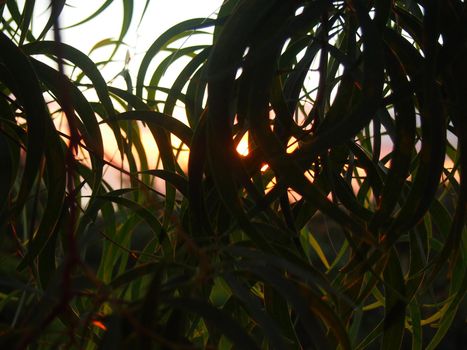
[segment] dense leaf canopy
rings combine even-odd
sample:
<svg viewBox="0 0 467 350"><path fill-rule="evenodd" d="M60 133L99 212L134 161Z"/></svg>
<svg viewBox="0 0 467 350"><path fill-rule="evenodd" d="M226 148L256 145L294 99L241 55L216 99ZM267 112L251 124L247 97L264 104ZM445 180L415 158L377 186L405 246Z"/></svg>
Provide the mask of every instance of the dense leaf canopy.
<svg viewBox="0 0 467 350"><path fill-rule="evenodd" d="M124 39L136 17L133 1L123 1L121 24L114 37L98 42L91 51L105 46L111 49L107 60L94 63L89 54L61 41L60 14L68 5L66 0L52 0L44 29L32 26L38 13L36 1L0 1L0 235L0 347L7 349L127 349L336 349L461 348L465 339L466 254L467 176L467 4L459 0L225 0L213 18L193 18L169 28L148 47L136 71L121 70L122 86L101 73L124 48ZM96 12L74 25L80 27L104 14L113 1L105 0ZM163 78L175 66L181 67L169 86ZM209 43L191 43L190 38L209 35ZM155 141L151 149L145 140L148 135ZM182 109L185 119L174 117ZM141 16L147 16L148 0Z"/></svg>

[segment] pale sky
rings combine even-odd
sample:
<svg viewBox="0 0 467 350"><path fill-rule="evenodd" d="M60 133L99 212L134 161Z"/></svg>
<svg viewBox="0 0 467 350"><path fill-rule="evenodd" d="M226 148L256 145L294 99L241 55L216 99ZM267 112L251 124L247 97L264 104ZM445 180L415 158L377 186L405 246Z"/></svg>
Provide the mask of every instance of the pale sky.
<svg viewBox="0 0 467 350"><path fill-rule="evenodd" d="M112 67L103 72L105 78L110 79L123 68L127 50L131 57L129 68L132 75L136 74L137 69L145 51L157 38L161 34L172 26L184 20L197 17L201 18L214 17L223 0L151 0L141 25L138 27L139 22L146 0L136 0L131 26L124 41L128 46L122 48L115 58L116 62ZM62 33L63 41L79 49L85 53L89 52L95 43L108 38L118 39L122 22L123 1L114 1L108 8L97 17L88 23L71 28L64 29ZM69 0L60 18L61 27L66 27L76 23L88 17L103 4L105 0ZM48 16L47 8L50 2L49 0L37 0L36 5L37 13L44 13L34 19L34 32L40 32ZM112 47L97 49L89 56L96 62L105 59ZM192 38L196 40L209 40L206 38ZM24 0L19 2L19 8L23 6ZM190 44L183 42L179 45Z"/></svg>
<svg viewBox="0 0 467 350"><path fill-rule="evenodd" d="M146 0L134 0L135 6L132 23L124 41L127 45L122 47L114 59L114 63L101 70L104 79L108 81L117 75L124 67L127 54L131 57L129 68L134 84L138 68L145 52L160 35L175 24L191 18L214 18L223 0L151 0L140 26L138 26ZM122 23L123 1L115 1L97 17L88 23L71 28L65 28L86 18L97 10L106 0L69 0L60 18L60 24L62 28L62 40L87 54L95 44L104 39L118 39ZM49 15L48 8L50 0L36 0L35 11L37 16L33 18L33 33L39 34L47 21ZM120 163L116 144L109 128L101 124L101 130L105 140L106 158L116 164ZM157 155L156 146L152 136L147 129L143 127L142 134L143 141L151 168L156 165ZM196 44L211 44L211 36L193 36L187 41L183 40L172 44L172 48ZM161 86L169 87L176 77L177 69L181 69L187 61L174 63L174 68L170 70L161 82ZM95 62L107 60L113 46L96 50L89 57ZM107 167L107 178L114 186L119 187L117 183L118 173ZM174 112L174 116L182 120L186 119L183 108L177 108ZM153 62L149 70L149 75L165 55L160 54ZM180 160L182 167L186 166L188 152L183 153ZM118 78L111 84L118 87L123 87L123 78ZM19 0L18 5L20 9L24 6L24 0ZM53 35L51 30L48 38L52 39Z"/></svg>

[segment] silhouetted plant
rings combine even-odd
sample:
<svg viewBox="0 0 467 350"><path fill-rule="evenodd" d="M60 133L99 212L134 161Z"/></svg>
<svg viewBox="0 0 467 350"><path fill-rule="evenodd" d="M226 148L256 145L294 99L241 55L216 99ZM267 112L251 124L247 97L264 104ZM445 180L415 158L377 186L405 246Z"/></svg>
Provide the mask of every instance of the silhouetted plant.
<svg viewBox="0 0 467 350"><path fill-rule="evenodd" d="M210 348L333 349L462 347L462 330L446 338L464 322L457 316L467 289L465 249L467 136L467 4L458 0L364 0L334 1L225 0L214 19L192 19L175 25L154 41L145 54L135 77L124 68L125 89L105 81L100 71L120 49L133 17L133 1L125 1L118 40L106 40L96 45L113 47L109 60L97 64L77 49L61 42L57 19L67 1L51 1L50 19L38 36L31 28L36 1L25 1L22 8L10 0L0 2L2 17L0 40L0 231L0 344L2 348L105 348L177 349ZM142 139L143 125L149 129L158 147L159 166L150 168ZM182 56L189 59L171 86L161 86L161 78ZM120 165L109 160L103 127L110 127L119 150ZM211 32L213 44L189 46L184 39ZM104 172L111 166L120 173L122 187L111 186ZM176 105L183 105L187 118L186 125L172 116ZM104 1L100 9L78 25L99 16L113 1ZM183 147L190 149L187 168L180 155ZM163 190L155 185L156 178L165 182ZM181 140L182 146L172 144L173 136ZM52 30L55 40L43 39Z"/></svg>

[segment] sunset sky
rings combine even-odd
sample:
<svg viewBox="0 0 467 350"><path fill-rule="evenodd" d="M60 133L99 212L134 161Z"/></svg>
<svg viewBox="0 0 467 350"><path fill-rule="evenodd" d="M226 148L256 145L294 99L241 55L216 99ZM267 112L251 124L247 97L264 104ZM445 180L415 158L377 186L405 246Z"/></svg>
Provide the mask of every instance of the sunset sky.
<svg viewBox="0 0 467 350"><path fill-rule="evenodd" d="M118 75L126 65L134 81L143 56L146 51L155 40L165 31L174 25L182 21L193 18L214 18L223 0L151 0L144 17L140 24L145 1L139 0L134 2L135 8L130 28L124 40L125 45L121 47L115 56L113 62L100 71L107 81L114 79L110 85L124 88L123 78ZM65 8L60 18L60 24L62 28L62 40L87 54L95 62L107 60L113 48L109 46L92 50L95 44L106 39L117 39L120 33L123 15L123 5L121 1L116 1L98 16L89 22L75 27L70 27L86 18L96 11L105 1L76 0L68 2L72 5ZM119 165L120 159L112 132L107 126L103 125L101 129L104 137L107 160ZM155 167L157 158L156 145L148 129L143 128L142 140L145 146L150 167ZM35 4L41 15L34 19L33 31L37 33L41 31L49 15L49 0L39 0ZM170 87L178 72L188 61L182 58L176 61L161 82L161 86ZM211 39L208 35L198 35L191 37L188 41L184 40L172 44L173 48L196 44L209 44ZM176 108L173 115L184 122L186 118L183 108ZM179 160L183 168L187 165L188 152L183 152ZM153 62L151 67L155 67L165 56L161 53ZM108 174L114 173L118 176L118 172L108 168ZM53 38L50 32L48 38ZM113 182L111 176L107 176Z"/></svg>
<svg viewBox="0 0 467 350"><path fill-rule="evenodd" d="M141 24L140 20L145 1L140 0L134 2L136 7L130 29L124 40L125 44L118 52L113 62L100 71L108 82L113 78L112 86L123 87L123 79L118 75L126 65L134 79L145 52L156 39L165 31L172 26L184 20L197 17L204 18L214 18L223 0L151 0ZM94 45L104 39L117 39L121 28L123 9L122 2L117 1L92 21L76 27L66 28L86 18L98 9L105 1L79 0L69 2L73 6L66 7L60 19L63 28L62 35L64 41L88 54L95 63L107 59L112 47L101 48L91 51ZM109 128L103 126L102 130L106 141L106 152L109 159L118 162L117 147ZM149 163L151 167L155 166L157 155L154 151L156 146L151 134L146 130L143 134L143 141L147 150ZM48 17L48 10L49 0L40 0L36 2L36 6L43 9L43 15L35 19L33 30L40 31ZM188 61L180 58L161 81L162 86L169 87L177 75L177 71ZM191 37L188 41L184 40L172 44L173 49L196 44L210 44L210 36L198 36ZM173 115L184 122L185 116L183 108L176 108ZM246 136L238 148L239 153L244 154L248 153ZM184 167L189 152L185 152L181 157L180 162ZM164 57L160 55L152 63L153 70ZM383 153L389 152L391 147L387 144L383 144Z"/></svg>

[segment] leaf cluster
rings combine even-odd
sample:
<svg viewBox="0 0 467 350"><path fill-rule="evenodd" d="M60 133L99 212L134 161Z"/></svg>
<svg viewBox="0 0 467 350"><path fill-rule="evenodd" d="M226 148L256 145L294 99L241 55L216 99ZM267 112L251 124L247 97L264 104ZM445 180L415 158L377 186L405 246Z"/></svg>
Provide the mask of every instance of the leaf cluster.
<svg viewBox="0 0 467 350"><path fill-rule="evenodd" d="M38 35L32 25L36 10L35 1L25 1L21 10L14 0L1 1L0 74L0 348L141 349L373 349L461 347L463 299L467 289L466 256L467 77L467 6L464 1L386 0L225 0L214 19L194 18L177 24L158 37L145 53L136 73L123 68L124 88L103 77L102 69L120 51L134 16L134 1L124 1L121 29L116 40L106 39L93 47L112 46L112 52L107 61L95 64L86 54L60 40L59 16L68 1L51 1L50 17ZM170 86L163 86L163 76L180 61L186 62ZM108 0L76 27L99 17L114 1ZM191 45L189 38L210 33L210 43ZM158 149L145 149L144 136L149 133ZM186 123L173 116L181 107L186 115ZM110 143L116 144L116 155L110 155Z"/></svg>

